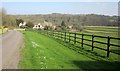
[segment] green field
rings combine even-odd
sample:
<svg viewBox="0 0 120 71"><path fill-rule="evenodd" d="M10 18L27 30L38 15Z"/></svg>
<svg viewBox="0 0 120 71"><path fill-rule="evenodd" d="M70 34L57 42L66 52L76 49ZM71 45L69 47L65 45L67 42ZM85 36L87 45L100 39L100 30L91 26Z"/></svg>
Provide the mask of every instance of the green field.
<svg viewBox="0 0 120 71"><path fill-rule="evenodd" d="M118 34L119 30L118 29L120 28L116 27L84 27L83 31L81 32L76 32L81 34L84 33L82 34L86 34L93 35L91 34L95 35L108 37L108 36L112 37L119 38ZM95 51L93 52L103 57L104 57L108 54L106 54L107 52L106 51L95 48L94 49L93 51ZM110 52L110 57L109 58L113 60L117 60L116 61L120 59L118 58L120 55L113 53ZM94 46L100 47L98 48L106 49L107 51L107 46L108 45L104 44L97 43L95 41ZM107 43L107 38L103 38L95 37L94 40L97 41ZM110 46L110 51L115 51L119 53L120 51L120 47ZM111 39L110 42L112 44L119 45L118 42L119 44L120 40ZM86 50L91 51L92 49L92 47L85 45L82 47ZM84 39L87 39L92 40L92 36L84 36ZM93 42L89 41L84 40L84 43L91 45L93 44L91 43ZM80 47L81 47L81 44L80 43L76 43L75 45L76 45ZM81 35L77 35L77 37L82 38L82 36ZM81 39L77 39L75 40L81 42ZM75 41L71 41L69 42L73 44L75 43L73 42ZM74 36L74 34L70 34L70 36ZM69 38L73 40L75 39L73 38ZM67 41L69 41L68 38ZM110 33L105 33L108 32ZM110 31L111 30L113 31Z"/></svg>
<svg viewBox="0 0 120 71"><path fill-rule="evenodd" d="M105 36L116 37L120 37L118 36L118 32L120 32L120 31L118 27L84 27L83 31L79 33L84 33L98 35Z"/></svg>
<svg viewBox="0 0 120 71"><path fill-rule="evenodd" d="M83 32L80 32L80 33L93 34L95 35L109 37L107 36L111 37L120 38L119 35L119 33L120 31L118 27L84 27L84 28ZM95 38L93 39L101 42L107 43L107 39L105 38L96 38L98 37ZM116 40L112 39L111 38L110 43L114 44L119 45L120 40ZM95 43L95 45L105 49L107 49L107 46L103 44ZM110 46L110 50L113 51L111 50L115 51L114 50L118 51L119 50L120 52L120 47L118 47ZM91 44L90 43L90 42L85 41L85 43ZM84 38L91 39L91 37L90 37L86 37ZM112 55L114 56L110 56L112 57L116 56L115 55L111 53L111 55ZM106 52L101 53L103 54Z"/></svg>
<svg viewBox="0 0 120 71"><path fill-rule="evenodd" d="M118 58L115 56L113 58L108 58L104 58L92 53L79 48L77 48L71 45L60 40L56 40L47 36L42 35L38 32L32 31L22 31L22 32L24 36L24 40L25 45L23 49L22 47L21 54L21 60L19 64L20 69L21 68L30 69L82 69L80 70L89 69L118 69L120 64L118 60L115 59Z"/></svg>

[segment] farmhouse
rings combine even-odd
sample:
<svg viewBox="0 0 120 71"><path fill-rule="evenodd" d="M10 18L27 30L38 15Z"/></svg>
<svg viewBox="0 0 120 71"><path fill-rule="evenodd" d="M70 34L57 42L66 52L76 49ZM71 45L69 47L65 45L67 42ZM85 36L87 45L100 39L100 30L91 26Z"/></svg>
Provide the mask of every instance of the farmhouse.
<svg viewBox="0 0 120 71"><path fill-rule="evenodd" d="M43 23L39 23L36 25L34 25L33 29L39 30L43 30L44 28L44 30L53 29L53 30L57 27L50 22L48 22L44 21Z"/></svg>
<svg viewBox="0 0 120 71"><path fill-rule="evenodd" d="M33 29L41 30L44 29L43 25L40 23L36 24L38 25L34 25Z"/></svg>
<svg viewBox="0 0 120 71"><path fill-rule="evenodd" d="M19 24L19 28L26 28L26 22L21 23Z"/></svg>
<svg viewBox="0 0 120 71"><path fill-rule="evenodd" d="M74 27L71 25L69 25L68 28L71 29Z"/></svg>

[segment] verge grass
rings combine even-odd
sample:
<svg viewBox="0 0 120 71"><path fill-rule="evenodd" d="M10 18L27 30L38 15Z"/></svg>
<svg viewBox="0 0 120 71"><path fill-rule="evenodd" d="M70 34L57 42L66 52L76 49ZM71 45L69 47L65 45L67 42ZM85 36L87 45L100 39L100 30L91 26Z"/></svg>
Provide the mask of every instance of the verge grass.
<svg viewBox="0 0 120 71"><path fill-rule="evenodd" d="M25 46L26 47L22 48L21 53L21 59L19 65L20 68L27 69L82 69L80 70L89 69L117 69L120 64L117 60L117 62L115 61L110 61L110 60L106 58L102 59L101 57L97 56L94 55L88 52L70 45L71 44L64 43L63 41L57 40L56 41L53 39L46 36L40 34L40 33L33 31L20 31L22 32L24 36Z"/></svg>

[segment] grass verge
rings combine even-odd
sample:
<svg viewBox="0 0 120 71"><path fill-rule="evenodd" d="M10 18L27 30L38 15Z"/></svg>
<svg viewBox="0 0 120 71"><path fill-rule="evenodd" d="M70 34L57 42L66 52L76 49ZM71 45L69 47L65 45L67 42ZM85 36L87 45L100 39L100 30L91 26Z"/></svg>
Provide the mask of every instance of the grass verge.
<svg viewBox="0 0 120 71"><path fill-rule="evenodd" d="M92 54L86 53L88 52L81 49L77 51L79 52L69 49L71 48L75 48L75 50L77 50L74 46L70 46L70 44L65 44L69 46L66 46L57 42L58 40L56 41L46 36L42 35L39 33L31 31L22 31L23 35L24 35L25 47L22 49L21 54L21 60L19 64L19 67L25 69L82 69L80 70L89 69L115 69L119 68L120 63L115 61L110 61L107 59L99 59L97 55L97 57L93 55L94 56L89 56Z"/></svg>

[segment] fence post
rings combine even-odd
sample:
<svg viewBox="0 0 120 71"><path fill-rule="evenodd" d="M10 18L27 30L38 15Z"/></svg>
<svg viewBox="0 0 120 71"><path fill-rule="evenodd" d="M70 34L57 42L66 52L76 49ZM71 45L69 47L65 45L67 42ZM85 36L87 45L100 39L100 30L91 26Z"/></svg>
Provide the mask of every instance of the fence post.
<svg viewBox="0 0 120 71"><path fill-rule="evenodd" d="M66 31L64 37L65 40L64 40L66 43Z"/></svg>
<svg viewBox="0 0 120 71"><path fill-rule="evenodd" d="M60 39L60 30L58 33L58 39Z"/></svg>
<svg viewBox="0 0 120 71"><path fill-rule="evenodd" d="M74 33L74 44L76 44L76 33Z"/></svg>
<svg viewBox="0 0 120 71"><path fill-rule="evenodd" d="M59 37L58 33L59 34L57 30L55 34L55 35L57 39L59 39L58 35Z"/></svg>
<svg viewBox="0 0 120 71"><path fill-rule="evenodd" d="M53 32L53 38L54 36L54 30Z"/></svg>
<svg viewBox="0 0 120 71"><path fill-rule="evenodd" d="M56 36L57 34L57 39L59 39L59 32L57 30Z"/></svg>
<svg viewBox="0 0 120 71"><path fill-rule="evenodd" d="M49 32L51 33L51 37L53 37L53 31Z"/></svg>
<svg viewBox="0 0 120 71"><path fill-rule="evenodd" d="M84 36L83 38L84 34L82 34L82 40L81 47L83 47L83 42Z"/></svg>
<svg viewBox="0 0 120 71"><path fill-rule="evenodd" d="M107 57L109 57L109 53L110 53L109 49L110 45L110 37L108 35L107 47Z"/></svg>
<svg viewBox="0 0 120 71"><path fill-rule="evenodd" d="M47 33L48 37L49 35L48 34L48 30Z"/></svg>
<svg viewBox="0 0 120 71"><path fill-rule="evenodd" d="M94 35L92 35L92 52L94 48Z"/></svg>
<svg viewBox="0 0 120 71"><path fill-rule="evenodd" d="M59 31L58 33L59 37L57 38L61 39L61 32Z"/></svg>
<svg viewBox="0 0 120 71"><path fill-rule="evenodd" d="M50 38L50 32L48 30L48 35Z"/></svg>
<svg viewBox="0 0 120 71"><path fill-rule="evenodd" d="M61 41L62 39L62 31L61 33Z"/></svg>
<svg viewBox="0 0 120 71"><path fill-rule="evenodd" d="M70 42L70 31L69 33L69 44Z"/></svg>
<svg viewBox="0 0 120 71"><path fill-rule="evenodd" d="M49 31L47 31L47 35L50 36L49 33Z"/></svg>

